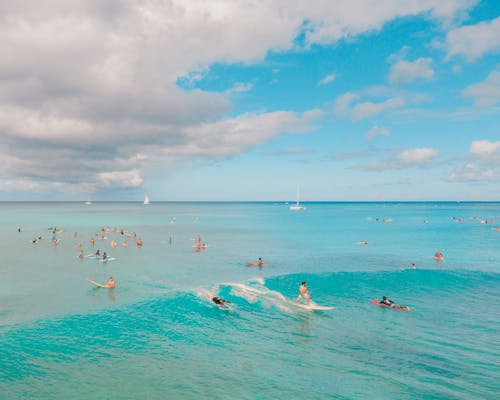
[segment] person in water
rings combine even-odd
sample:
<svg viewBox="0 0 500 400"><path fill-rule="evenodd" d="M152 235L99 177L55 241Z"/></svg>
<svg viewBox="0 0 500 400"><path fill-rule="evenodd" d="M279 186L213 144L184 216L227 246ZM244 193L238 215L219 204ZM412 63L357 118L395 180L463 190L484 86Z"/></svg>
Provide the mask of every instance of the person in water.
<svg viewBox="0 0 500 400"><path fill-rule="evenodd" d="M113 278L111 276L108 280L107 284L105 285L109 288L115 288L115 282Z"/></svg>
<svg viewBox="0 0 500 400"><path fill-rule="evenodd" d="M382 300L378 303L391 307L392 307L396 306L396 302L395 304L392 300L386 298L388 297L384 296L383 296Z"/></svg>
<svg viewBox="0 0 500 400"><path fill-rule="evenodd" d="M216 296L215 296L211 299L213 303L220 307L220 306L224 306L227 301L227 300L224 299L220 297Z"/></svg>
<svg viewBox="0 0 500 400"><path fill-rule="evenodd" d="M100 257L100 250L98 249L95 254L96 257Z"/></svg>
<svg viewBox="0 0 500 400"><path fill-rule="evenodd" d="M307 282L303 281L300 286L299 289L299 295L296 301L298 303L299 303L303 300L301 299L305 299L308 306L310 303L310 294L306 285L306 283Z"/></svg>
<svg viewBox="0 0 500 400"><path fill-rule="evenodd" d="M438 250L435 254L435 259L439 260L443 259L443 257L442 253Z"/></svg>
<svg viewBox="0 0 500 400"><path fill-rule="evenodd" d="M379 304L387 306L391 308L393 308L401 310L410 310L410 307L406 306L401 306L389 299L388 300L386 296L383 296L382 300L379 303Z"/></svg>
<svg viewBox="0 0 500 400"><path fill-rule="evenodd" d="M263 266L263 261L261 257L259 257L257 263L258 266Z"/></svg>
<svg viewBox="0 0 500 400"><path fill-rule="evenodd" d="M107 260L108 258L107 254L106 253L105 251L102 256L102 260Z"/></svg>

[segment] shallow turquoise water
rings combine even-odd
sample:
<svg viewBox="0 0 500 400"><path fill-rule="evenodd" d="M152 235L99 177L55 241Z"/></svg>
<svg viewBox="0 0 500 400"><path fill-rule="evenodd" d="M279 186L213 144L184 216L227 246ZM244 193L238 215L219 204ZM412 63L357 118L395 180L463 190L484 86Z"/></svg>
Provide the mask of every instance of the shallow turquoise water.
<svg viewBox="0 0 500 400"><path fill-rule="evenodd" d="M306 212L291 213L283 203L157 203L146 206L136 203L97 203L90 206L77 203L0 203L0 238L3 244L0 287L0 399L118 398L179 399L275 399L496 399L500 390L498 379L500 372L499 299L500 233L492 228L500 226L500 203L310 203ZM301 280L307 280L314 302L335 307L332 311L312 312L295 307L289 300L296 297ZM368 300L384 295L413 308L410 313L373 306ZM91 259L77 259L79 241L87 254L98 248L117 258L105 264ZM205 296L213 290L234 303L232 312L213 307ZM129 237L129 248L122 247L123 236L112 231L115 226L138 234L145 244L139 249ZM111 274L118 283L115 290L98 289L87 283L86 278L104 282ZM92 250L88 241L104 226L112 229ZM263 268L248 267L242 260L262 257L270 266ZM52 226L63 227L58 246L50 244ZM193 246L199 233L209 247L194 253ZM431 257L439 248L447 259L439 264ZM38 245L30 242L35 234L45 237ZM111 250L109 240L115 239L119 245ZM357 244L362 239L370 243L364 247ZM417 264L417 270L408 269L412 262Z"/></svg>

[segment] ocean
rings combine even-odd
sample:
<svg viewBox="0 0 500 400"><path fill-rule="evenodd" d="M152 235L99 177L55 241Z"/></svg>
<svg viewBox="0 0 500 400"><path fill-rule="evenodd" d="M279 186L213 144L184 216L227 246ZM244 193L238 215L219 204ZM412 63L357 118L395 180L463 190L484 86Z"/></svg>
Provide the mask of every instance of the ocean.
<svg viewBox="0 0 500 400"><path fill-rule="evenodd" d="M0 240L2 244L0 291L0 399L461 399L497 399L500 393L500 275L500 203L429 202L425 203L306 203L306 211L292 212L284 202L243 203L163 202L141 203L97 202L90 205L74 203L0 203ZM334 309L318 312L295 305L301 282L306 280L313 302ZM410 312L380 307L369 302L385 295L397 303L411 307ZM106 251L113 261L103 262L93 258L79 258L79 243L85 255ZM209 299L216 294L231 302L229 310L216 307ZM112 276L117 283L114 289L97 288L86 279L104 283ZM256 262L260 256L268 266L252 267L245 260ZM445 255L442 262L432 258L438 249ZM198 236L207 247L197 248Z"/></svg>

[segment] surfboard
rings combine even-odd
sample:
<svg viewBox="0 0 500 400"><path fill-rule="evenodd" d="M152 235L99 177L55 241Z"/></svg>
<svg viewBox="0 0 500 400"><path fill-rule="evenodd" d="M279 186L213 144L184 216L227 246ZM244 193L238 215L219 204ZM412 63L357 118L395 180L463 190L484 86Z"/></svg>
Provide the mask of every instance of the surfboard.
<svg viewBox="0 0 500 400"><path fill-rule="evenodd" d="M434 259L436 259L438 261L443 261L446 259L444 257L438 258L440 257L434 257Z"/></svg>
<svg viewBox="0 0 500 400"><path fill-rule="evenodd" d="M113 261L117 259L112 257L111 258L101 259L99 259L100 262L104 262Z"/></svg>
<svg viewBox="0 0 500 400"><path fill-rule="evenodd" d="M397 305L396 307L392 307L385 304L380 303L379 301L375 299L371 299L370 302L378 306L382 307L408 311L412 309L408 306L403 306Z"/></svg>
<svg viewBox="0 0 500 400"><path fill-rule="evenodd" d="M94 285L98 287L106 288L110 288L106 285L104 285L89 279L87 279L87 281Z"/></svg>
<svg viewBox="0 0 500 400"><path fill-rule="evenodd" d="M330 306L325 306L319 305L313 302L310 302L310 304L306 304L298 303L295 301L292 303L298 307L308 310L317 311L322 311L331 310L334 308Z"/></svg>

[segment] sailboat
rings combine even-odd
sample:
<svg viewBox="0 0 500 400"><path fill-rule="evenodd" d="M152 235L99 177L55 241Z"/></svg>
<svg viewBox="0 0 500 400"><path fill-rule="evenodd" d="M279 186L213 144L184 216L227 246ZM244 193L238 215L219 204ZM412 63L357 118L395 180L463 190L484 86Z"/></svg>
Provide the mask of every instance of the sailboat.
<svg viewBox="0 0 500 400"><path fill-rule="evenodd" d="M306 210L306 207L300 204L299 199L299 190L297 187L297 199L296 204L290 206L289 209L292 211L301 211Z"/></svg>
<svg viewBox="0 0 500 400"><path fill-rule="evenodd" d="M146 205L150 204L149 196L147 195L146 195L143 203Z"/></svg>

